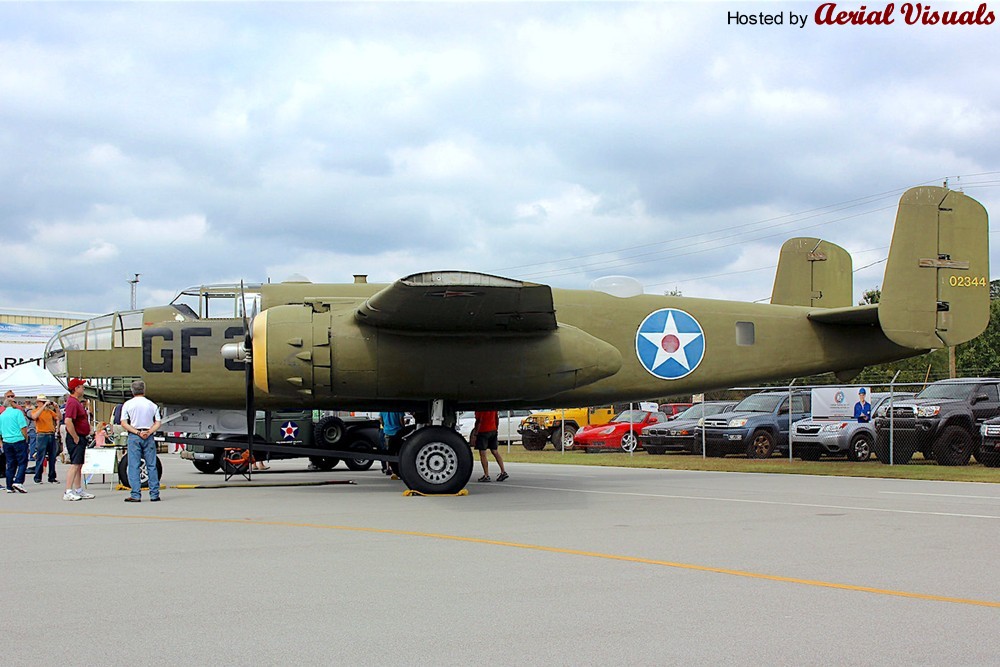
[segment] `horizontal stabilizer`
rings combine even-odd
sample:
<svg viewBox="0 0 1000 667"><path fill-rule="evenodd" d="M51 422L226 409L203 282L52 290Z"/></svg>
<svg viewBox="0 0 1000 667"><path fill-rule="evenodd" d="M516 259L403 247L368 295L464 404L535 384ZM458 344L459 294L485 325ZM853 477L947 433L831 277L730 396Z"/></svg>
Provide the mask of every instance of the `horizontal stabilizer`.
<svg viewBox="0 0 1000 667"><path fill-rule="evenodd" d="M858 326L879 324L877 304L861 306L819 310L810 312L807 316L810 320L826 324L839 325L851 325Z"/></svg>
<svg viewBox="0 0 1000 667"><path fill-rule="evenodd" d="M555 330L557 325L550 286L478 273L447 271L415 274L401 279L370 297L356 312L356 320L367 325L403 331L452 333L543 332Z"/></svg>

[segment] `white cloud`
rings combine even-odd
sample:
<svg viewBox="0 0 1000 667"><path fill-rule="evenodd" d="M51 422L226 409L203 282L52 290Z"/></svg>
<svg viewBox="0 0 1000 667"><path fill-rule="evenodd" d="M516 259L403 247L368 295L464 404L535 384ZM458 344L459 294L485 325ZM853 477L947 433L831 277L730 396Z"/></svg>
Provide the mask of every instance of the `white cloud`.
<svg viewBox="0 0 1000 667"><path fill-rule="evenodd" d="M727 232L729 228L958 174L988 208L999 204L994 176L968 176L1000 170L1000 146L993 130L1000 122L1000 69L981 66L995 55L992 32L975 29L755 29L726 26L726 3L374 3L89 5L0 4L0 153L0 228L4 229L0 305L105 311L127 302L130 273L143 273L140 294L165 300L187 284L305 274L314 280L344 281L357 271L382 282L419 270L454 268L535 277L559 287L584 287L597 275L630 274L651 285L773 264L782 239L817 234L857 251L888 243L893 195L868 208L866 217L798 215L765 239L759 225ZM685 295L756 299L769 294L773 271L755 271L679 284ZM63 268L85 263L86 278L67 283ZM874 266L856 277L868 288L882 269ZM852 238L863 223L865 242Z"/></svg>
<svg viewBox="0 0 1000 667"><path fill-rule="evenodd" d="M390 158L396 172L401 177L432 180L466 180L483 174L484 167L472 147L460 145L451 139L432 143L421 147L403 147L390 152Z"/></svg>

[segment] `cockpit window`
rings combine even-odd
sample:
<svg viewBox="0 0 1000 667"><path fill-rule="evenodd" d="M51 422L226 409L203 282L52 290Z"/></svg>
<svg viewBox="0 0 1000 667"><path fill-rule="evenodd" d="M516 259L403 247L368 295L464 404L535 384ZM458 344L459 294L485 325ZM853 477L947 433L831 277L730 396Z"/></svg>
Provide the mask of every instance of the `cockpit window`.
<svg viewBox="0 0 1000 667"><path fill-rule="evenodd" d="M113 315L106 315L104 316L92 319L87 322L86 349L91 350L110 350L112 338L112 325Z"/></svg>
<svg viewBox="0 0 1000 667"><path fill-rule="evenodd" d="M196 314L198 318L209 319L238 318L243 316L243 303L246 303L247 316L251 317L258 312L261 298L259 284L248 284L244 286L234 285L211 285L188 288L180 293L170 304L182 310L187 309Z"/></svg>
<svg viewBox="0 0 1000 667"><path fill-rule="evenodd" d="M131 347L141 347L142 321L142 311L130 311L116 314L114 325L114 347L118 348Z"/></svg>

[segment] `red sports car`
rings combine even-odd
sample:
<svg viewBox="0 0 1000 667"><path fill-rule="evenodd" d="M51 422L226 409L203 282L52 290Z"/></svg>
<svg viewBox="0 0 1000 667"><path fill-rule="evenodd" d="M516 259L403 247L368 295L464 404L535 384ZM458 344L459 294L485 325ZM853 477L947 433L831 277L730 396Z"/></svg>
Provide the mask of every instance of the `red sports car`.
<svg viewBox="0 0 1000 667"><path fill-rule="evenodd" d="M622 412L607 424L586 426L578 431L574 437L573 449L591 452L597 452L612 449L619 449L626 452L632 452L639 448L638 436L643 428L652 424L667 421L667 416L661 412L654 412L639 410L627 410Z"/></svg>

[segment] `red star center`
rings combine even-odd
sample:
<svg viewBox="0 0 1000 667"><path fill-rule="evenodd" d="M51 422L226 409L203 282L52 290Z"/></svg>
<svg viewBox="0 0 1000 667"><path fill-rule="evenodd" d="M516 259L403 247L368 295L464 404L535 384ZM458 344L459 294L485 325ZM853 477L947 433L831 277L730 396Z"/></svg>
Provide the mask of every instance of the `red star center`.
<svg viewBox="0 0 1000 667"><path fill-rule="evenodd" d="M670 334L663 336L661 343L662 349L668 353L672 353L678 350L680 346L680 342L677 336Z"/></svg>
<svg viewBox="0 0 1000 667"><path fill-rule="evenodd" d="M287 425L282 429L286 437L293 437L295 433L295 427L291 425Z"/></svg>

